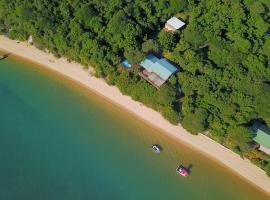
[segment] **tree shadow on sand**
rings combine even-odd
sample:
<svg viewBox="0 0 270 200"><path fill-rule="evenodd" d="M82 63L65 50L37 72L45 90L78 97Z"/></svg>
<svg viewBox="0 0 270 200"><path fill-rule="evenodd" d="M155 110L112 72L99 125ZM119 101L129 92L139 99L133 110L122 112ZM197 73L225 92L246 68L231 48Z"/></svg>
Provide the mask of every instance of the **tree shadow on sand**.
<svg viewBox="0 0 270 200"><path fill-rule="evenodd" d="M0 55L0 60L3 60L7 58L11 55L11 53L7 53L5 54L1 56Z"/></svg>

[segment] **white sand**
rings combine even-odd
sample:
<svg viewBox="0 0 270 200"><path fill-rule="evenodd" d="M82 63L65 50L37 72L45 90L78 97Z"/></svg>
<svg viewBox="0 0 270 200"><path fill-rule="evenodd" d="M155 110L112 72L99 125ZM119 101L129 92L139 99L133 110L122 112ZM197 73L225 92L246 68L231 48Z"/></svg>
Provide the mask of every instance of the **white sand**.
<svg viewBox="0 0 270 200"><path fill-rule="evenodd" d="M194 136L190 134L183 128L180 125L176 126L171 124L166 120L157 112L145 106L138 102L133 101L130 97L122 95L119 90L115 87L107 85L103 80L90 76L88 72L82 69L81 65L74 63L69 63L65 58L58 59L53 56L23 42L18 43L3 36L0 36L0 49L18 56L31 60L72 79L84 85L91 90L105 97L114 103L119 105L154 126L162 130L169 135L170 135L199 151L216 160L228 167L233 171L255 185L259 188L270 194L270 179L263 170L254 165L247 160L240 159L240 156L228 149L209 138L203 135Z"/></svg>

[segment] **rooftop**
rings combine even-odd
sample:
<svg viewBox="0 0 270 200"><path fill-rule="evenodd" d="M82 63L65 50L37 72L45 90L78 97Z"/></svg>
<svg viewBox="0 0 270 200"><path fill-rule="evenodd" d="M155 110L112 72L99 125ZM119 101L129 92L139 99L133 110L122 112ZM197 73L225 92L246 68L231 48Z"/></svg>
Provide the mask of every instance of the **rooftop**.
<svg viewBox="0 0 270 200"><path fill-rule="evenodd" d="M168 78L178 70L175 66L170 63L164 58L160 59L153 55L154 54L149 54L140 64L141 66L145 68L148 72L157 74L159 77L166 81Z"/></svg>
<svg viewBox="0 0 270 200"><path fill-rule="evenodd" d="M176 29L179 29L185 25L185 22L184 22L179 19L175 17L173 17L167 21L167 24L171 26Z"/></svg>
<svg viewBox="0 0 270 200"><path fill-rule="evenodd" d="M254 136L254 141L255 141L266 148L269 148L270 150L270 128L268 128L262 124L260 123L255 123L253 127L255 138Z"/></svg>

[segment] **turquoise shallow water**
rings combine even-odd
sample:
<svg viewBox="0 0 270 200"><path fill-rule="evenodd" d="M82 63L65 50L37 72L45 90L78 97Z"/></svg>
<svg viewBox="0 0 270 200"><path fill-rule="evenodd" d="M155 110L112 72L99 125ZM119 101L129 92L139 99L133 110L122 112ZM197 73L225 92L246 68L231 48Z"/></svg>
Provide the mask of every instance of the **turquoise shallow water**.
<svg viewBox="0 0 270 200"><path fill-rule="evenodd" d="M10 58L0 62L0 200L86 200L90 199L97 200L101 199L122 200L156 199L215 200L235 199L256 200L265 200L270 198L215 162L181 144L177 143L133 116L80 86L53 73L42 69L37 65ZM186 179L177 175L175 169L177 162L182 162L187 165L192 165L192 175ZM158 155L153 153L150 148L152 143L160 143L164 148L164 152Z"/></svg>

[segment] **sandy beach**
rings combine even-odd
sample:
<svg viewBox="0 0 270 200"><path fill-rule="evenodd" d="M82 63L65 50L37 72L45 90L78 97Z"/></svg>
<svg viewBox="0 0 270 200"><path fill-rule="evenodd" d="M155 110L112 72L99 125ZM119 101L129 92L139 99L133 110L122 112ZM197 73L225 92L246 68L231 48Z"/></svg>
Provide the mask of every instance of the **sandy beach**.
<svg viewBox="0 0 270 200"><path fill-rule="evenodd" d="M19 42L11 40L3 36L0 36L0 49L6 52L12 53L14 55L30 60L61 74L85 86L96 93L108 99L113 103L117 104L128 111L141 118L150 124L162 130L167 134L197 150L216 160L228 167L237 174L244 178L251 183L255 185L260 189L270 194L270 179L263 170L252 164L250 161L241 159L240 156L209 138L201 134L197 136L191 135L180 125L176 126L171 124L166 120L157 112L143 105L139 102L134 101L130 97L122 95L116 87L107 85L104 80L96 78L90 75L89 71L84 70L81 65L74 63L70 63L64 58L57 59L52 55L38 49L24 42Z"/></svg>

